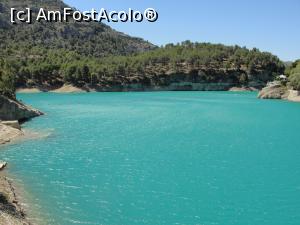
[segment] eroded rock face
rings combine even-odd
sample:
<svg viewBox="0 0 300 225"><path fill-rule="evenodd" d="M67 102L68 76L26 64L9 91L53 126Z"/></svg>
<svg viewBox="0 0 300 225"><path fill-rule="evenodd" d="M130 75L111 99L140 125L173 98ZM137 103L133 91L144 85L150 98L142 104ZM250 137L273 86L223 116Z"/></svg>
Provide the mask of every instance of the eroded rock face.
<svg viewBox="0 0 300 225"><path fill-rule="evenodd" d="M274 82L270 83L264 88L259 92L258 97L258 98L265 99L285 99L288 91L286 87L284 86L279 82Z"/></svg>
<svg viewBox="0 0 300 225"><path fill-rule="evenodd" d="M2 121L1 123L4 125L9 126L16 129L21 130L21 127L19 122L17 121L19 120L15 120L13 121Z"/></svg>
<svg viewBox="0 0 300 225"><path fill-rule="evenodd" d="M7 121L11 121L13 120L24 121L44 114L41 111L37 110L25 105L22 103L18 101L10 99L4 96L0 96L0 120Z"/></svg>

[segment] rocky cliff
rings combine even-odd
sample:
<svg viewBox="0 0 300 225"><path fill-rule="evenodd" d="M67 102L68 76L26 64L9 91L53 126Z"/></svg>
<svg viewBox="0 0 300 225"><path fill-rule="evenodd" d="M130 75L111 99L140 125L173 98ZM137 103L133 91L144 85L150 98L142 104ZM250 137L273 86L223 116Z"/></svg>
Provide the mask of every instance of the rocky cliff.
<svg viewBox="0 0 300 225"><path fill-rule="evenodd" d="M287 88L287 87L283 85L279 82L269 82L266 87L261 90L258 95L258 98L265 99L281 99L286 98L288 89Z"/></svg>
<svg viewBox="0 0 300 225"><path fill-rule="evenodd" d="M288 87L285 85L281 84L281 82L280 82L274 81L276 82L271 82L267 84L267 86L260 91L258 95L258 98L265 99L282 99L295 102L300 102L300 92L295 90L289 89L292 87Z"/></svg>
<svg viewBox="0 0 300 225"><path fill-rule="evenodd" d="M44 114L40 111L25 105L19 101L10 99L4 96L0 96L0 120L4 120L4 121L8 120L12 120L25 121L38 116L42 115Z"/></svg>

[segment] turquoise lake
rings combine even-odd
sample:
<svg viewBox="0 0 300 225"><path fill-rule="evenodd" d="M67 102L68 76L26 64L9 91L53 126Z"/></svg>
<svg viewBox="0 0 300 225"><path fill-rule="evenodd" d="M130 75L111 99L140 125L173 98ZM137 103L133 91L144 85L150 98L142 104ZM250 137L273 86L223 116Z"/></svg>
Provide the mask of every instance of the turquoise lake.
<svg viewBox="0 0 300 225"><path fill-rule="evenodd" d="M45 93L31 94L18 94L19 99L43 111L46 115L32 120L24 125L24 129L37 131L46 137L1 147L0 158L9 162L9 172L15 179L19 180L32 198L31 202L43 215L47 224L55 225L84 224L125 225L193 224L206 225L300 225L300 104L275 100L260 100L256 98L257 93L203 92L144 92L142 93L98 93L64 94Z"/></svg>

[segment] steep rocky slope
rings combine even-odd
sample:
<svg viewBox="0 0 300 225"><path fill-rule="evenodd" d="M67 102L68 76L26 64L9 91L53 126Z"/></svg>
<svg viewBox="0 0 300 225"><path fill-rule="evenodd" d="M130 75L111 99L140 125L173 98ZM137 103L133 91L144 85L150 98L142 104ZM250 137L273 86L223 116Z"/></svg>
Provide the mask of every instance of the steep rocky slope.
<svg viewBox="0 0 300 225"><path fill-rule="evenodd" d="M25 105L22 103L16 100L10 99L4 96L0 96L0 120L5 120L3 121L10 120L14 120L23 121L42 115L43 113L38 110L37 110Z"/></svg>

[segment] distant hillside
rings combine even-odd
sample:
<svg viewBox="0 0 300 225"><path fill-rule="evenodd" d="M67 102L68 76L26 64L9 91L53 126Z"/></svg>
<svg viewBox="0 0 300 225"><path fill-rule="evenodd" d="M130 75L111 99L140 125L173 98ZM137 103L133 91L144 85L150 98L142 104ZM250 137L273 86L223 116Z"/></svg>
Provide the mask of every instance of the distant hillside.
<svg viewBox="0 0 300 225"><path fill-rule="evenodd" d="M237 46L225 46L220 44L200 43L194 43L186 41L178 45L170 44L165 47L129 56L116 56L93 60L89 59L81 58L77 61L62 64L61 69L61 73L65 82L72 83L78 86L87 85L91 85L100 90L140 90L155 89L159 88L167 90L226 90L233 86L240 86L260 88L279 74L284 71L284 65L278 57L266 52L261 52L257 49L251 50Z"/></svg>
<svg viewBox="0 0 300 225"><path fill-rule="evenodd" d="M275 56L266 52L261 52L257 49L251 50L237 46L225 46L220 44L198 43L192 43L188 41L176 45L170 44L162 48L158 48L148 42L122 34L99 22L83 23L74 22L64 23L57 22L47 23L36 22L30 25L22 24L12 25L9 21L9 7L22 8L28 7L45 8L52 10L59 10L66 6L59 0L1 0L0 9L0 92L8 96L14 96L14 87L38 87L44 89L55 89L65 84L69 84L88 89L92 88L101 91L154 90L226 90L233 86L246 86L260 88L277 75L284 72L284 64Z"/></svg>
<svg viewBox="0 0 300 225"><path fill-rule="evenodd" d="M153 90L226 90L233 86L242 86L260 88L264 86L268 81L272 80L279 74L283 73L284 67L283 63L275 56L269 53L261 52L256 49L250 50L236 46L228 46L205 43L192 43L187 41L177 45L168 45L165 47L141 53L125 56L114 56L98 58L81 55L70 51L62 50L49 50L46 55L39 49L31 49L27 55L33 55L36 57L29 58L25 56L10 64L10 67L14 69L15 79L17 87L39 87L43 89L52 89L57 88L65 84L72 84L78 87L82 87L87 89L92 88L100 91Z"/></svg>
<svg viewBox="0 0 300 225"><path fill-rule="evenodd" d="M102 23L94 22L87 22L77 23L71 20L67 23L57 22L35 22L30 25L26 23L14 25L10 22L10 9L13 8L24 10L26 7L30 7L34 12L38 12L39 7L49 10L58 10L62 11L62 8L69 7L59 0L0 0L0 49L6 49L10 48L10 51L15 51L15 55L18 56L18 51L25 50L28 48L37 47L44 49L64 49L72 51L82 55L100 57L113 54L124 55L136 52L139 52L151 49L155 47L154 45L139 38L134 38L114 30Z"/></svg>

